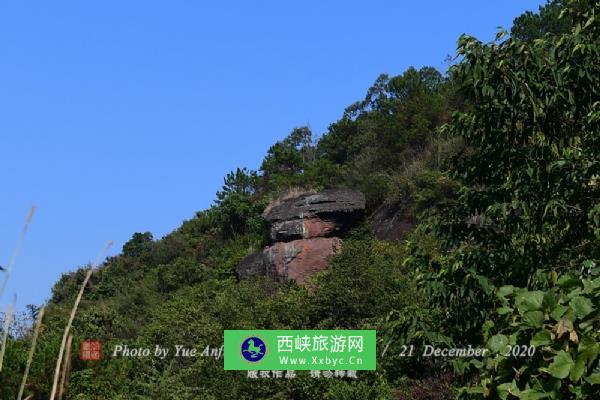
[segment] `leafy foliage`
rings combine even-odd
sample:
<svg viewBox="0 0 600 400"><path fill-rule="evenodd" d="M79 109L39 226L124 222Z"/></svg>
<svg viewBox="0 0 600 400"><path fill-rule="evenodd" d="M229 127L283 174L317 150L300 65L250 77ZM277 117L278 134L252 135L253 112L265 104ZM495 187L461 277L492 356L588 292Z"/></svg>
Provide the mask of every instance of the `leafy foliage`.
<svg viewBox="0 0 600 400"><path fill-rule="evenodd" d="M393 399L451 399L457 385L463 398L528 399L594 399L600 384L599 348L600 316L600 160L600 31L598 2L582 0L549 1L537 14L527 13L516 19L510 36L501 31L491 44L466 36L460 37L457 61L446 76L430 67L409 69L399 76L380 75L363 100L351 105L317 142L309 127L299 127L269 149L258 171L238 168L227 175L212 207L199 213L166 236L155 241L150 232L133 234L120 256L109 258L92 278L74 324L75 343L90 337L101 339L108 350L117 344L142 346L186 344L200 348L221 345L223 328L277 329L366 328L378 329L378 370L361 375L359 381L332 379L251 380L236 372L222 370L222 360L213 357L152 359L110 358L92 364L73 357L68 399ZM330 268L314 277L308 289L292 282L278 283L263 279L236 281L235 268L241 259L268 243L268 230L262 215L269 202L289 191L348 186L365 192L368 217L382 205L393 206L421 224L403 242L391 243L373 238L366 222L348 235L341 252L330 260ZM26 392L47 399L62 330L86 269L64 274L53 288ZM8 340L6 372L0 376L0 398L13 398L26 357L29 331L27 326ZM424 344L487 346L491 353L487 358L450 360L401 356L402 348L411 344L417 347ZM506 353L507 346L535 346L535 353L522 358Z"/></svg>
<svg viewBox="0 0 600 400"><path fill-rule="evenodd" d="M500 330L488 340L488 346L496 353L483 370L480 387L470 388L467 392L490 395L494 393L499 399L518 398L541 398L556 399L593 397L599 390L593 386L600 384L600 364L598 358L600 350L600 269L588 261L583 270L583 275L568 273L557 279L556 286L545 291L534 291L507 286L500 287L497 293L502 305L495 311L498 315L496 325ZM536 352L532 357L519 357L506 350L514 347L532 349Z"/></svg>
<svg viewBox="0 0 600 400"><path fill-rule="evenodd" d="M544 327L552 310L542 308L542 301L556 295L562 310L563 302L573 309L574 315L563 321L572 331L577 315L593 309L591 300L573 294L573 305L568 294L556 292L557 286L583 265L596 263L600 256L594 217L600 197L600 188L596 182L599 171L599 88L598 3L571 0L564 7L559 22L573 25L566 34L544 36L530 42L510 38L501 42L504 32L499 32L496 42L485 44L464 35L459 42L459 53L464 60L453 68L452 74L461 84L461 91L471 106L467 111L456 113L442 132L463 138L468 149L475 149L467 157L458 157L453 173L465 183L455 207L430 227L438 236L445 251L435 256L416 251L424 272L424 285L438 304L447 310L446 330L458 343L481 343L489 338L488 345L498 350L507 345L526 344L535 336L532 330ZM574 376L569 374L575 362L561 335L557 335L553 349L533 360L507 360L501 356L488 362L489 372L478 392L486 397L505 399L510 394L519 398L591 398L594 389L580 379L583 369ZM514 303L499 305L497 295L513 287L525 287L515 295ZM510 318L498 318L495 309L510 316L516 306L518 314ZM491 381L503 383L494 391L486 387ZM489 337L491 330L503 332ZM589 337L585 342L599 339ZM475 363L470 368L483 366Z"/></svg>
<svg viewBox="0 0 600 400"><path fill-rule="evenodd" d="M530 42L542 38L546 35L556 35L568 32L573 22L565 18L559 18L561 12L565 4L565 0L550 0L547 4L540 6L538 14L528 11L516 18L511 29L511 35L514 39Z"/></svg>

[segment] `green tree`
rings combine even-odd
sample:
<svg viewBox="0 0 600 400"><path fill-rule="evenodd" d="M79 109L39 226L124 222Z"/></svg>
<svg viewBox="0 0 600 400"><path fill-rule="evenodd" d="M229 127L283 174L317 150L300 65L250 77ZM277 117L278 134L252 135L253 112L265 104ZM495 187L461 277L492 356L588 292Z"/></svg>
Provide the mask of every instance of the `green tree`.
<svg viewBox="0 0 600 400"><path fill-rule="evenodd" d="M559 18L561 12L564 8L565 0L548 0L546 4L539 7L539 11L536 13L528 11L518 17L513 21L513 25L510 32L512 37L517 40L531 42L536 39L542 38L546 34L556 35L568 32L572 23L568 18Z"/></svg>
<svg viewBox="0 0 600 400"><path fill-rule="evenodd" d="M265 178L268 180L277 175L292 176L303 172L307 163L313 160L312 141L312 133L309 127L300 127L294 129L285 139L271 146L260 168Z"/></svg>
<svg viewBox="0 0 600 400"><path fill-rule="evenodd" d="M123 251L123 255L131 257L138 257L145 251L149 248L153 241L153 236L151 232L145 232L143 233L135 232L130 240L124 244L122 251Z"/></svg>
<svg viewBox="0 0 600 400"><path fill-rule="evenodd" d="M459 55L464 59L451 71L472 106L469 110L455 114L451 123L443 127L446 133L463 138L470 151L468 155L457 160L455 174L466 183L455 208L435 225L443 244L441 256L426 257L429 269L427 287L433 297L448 313L447 329L456 340L469 343L488 340L493 332L501 331L517 340L517 320L498 318L494 310L501 307L497 295L500 286L521 287L536 294L530 295L535 302L573 272L600 261L597 212L600 201L600 56L600 3L582 0L567 1L561 16L574 24L570 32L560 35L547 35L531 42L512 39L501 41L504 33L500 31L495 42L486 44L465 35L459 41ZM518 317L529 329L543 324L550 318L542 310L520 299L515 304L523 304ZM586 398L575 380L564 383L551 398ZM535 377L528 376L518 382L519 390L533 389ZM503 379L519 379L520 371ZM485 392L491 396L508 397L492 392ZM542 370L548 366L541 361ZM595 294L599 289L588 289Z"/></svg>
<svg viewBox="0 0 600 400"><path fill-rule="evenodd" d="M329 132L320 139L317 150L320 156L342 164L350 162L358 157L371 156L370 169L380 170L396 168L408 149L423 146L427 138L439 124L447 120L449 116L449 100L451 91L446 78L432 67L424 67L419 70L410 68L400 75L393 77L384 74L380 75L368 92L364 100L355 103L346 109L343 118L329 127Z"/></svg>
<svg viewBox="0 0 600 400"><path fill-rule="evenodd" d="M244 196L249 196L255 193L257 186L258 177L256 171L250 171L245 168L237 168L236 171L229 172L224 179L224 184L221 190L216 193L217 198L216 203L219 204L223 202L229 196L234 194Z"/></svg>

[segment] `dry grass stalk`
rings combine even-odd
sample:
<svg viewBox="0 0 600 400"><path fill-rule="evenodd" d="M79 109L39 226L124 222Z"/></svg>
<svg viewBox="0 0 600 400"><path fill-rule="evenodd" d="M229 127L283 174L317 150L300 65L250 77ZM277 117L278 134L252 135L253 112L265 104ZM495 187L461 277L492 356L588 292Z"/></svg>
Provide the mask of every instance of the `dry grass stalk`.
<svg viewBox="0 0 600 400"><path fill-rule="evenodd" d="M21 400L23 395L27 380L30 368L33 358L40 329L41 327L43 317L45 312L45 308L43 306L39 311L37 320L33 335L31 348L29 353L25 371L23 377L18 395L17 400ZM32 396L27 397L31 398Z"/></svg>
<svg viewBox="0 0 600 400"><path fill-rule="evenodd" d="M59 394L57 399L62 400L64 394L66 389L67 379L67 374L71 364L71 357L72 345L73 335L69 334L66 347L66 356L63 365L61 380Z"/></svg>
<svg viewBox="0 0 600 400"><path fill-rule="evenodd" d="M3 327L1 346L0 353L0 371L2 371L4 357L7 344L7 341L9 333L10 325L12 322L13 315L16 302L16 295L14 295L12 304L8 308Z"/></svg>
<svg viewBox="0 0 600 400"><path fill-rule="evenodd" d="M88 283L94 270L95 266L99 265L105 254L112 244L110 240L99 256L96 263L89 268L87 272L73 307L66 327L63 336L56 364L54 377L50 400L54 400L56 395L61 366L64 355L67 339L80 302L82 298L84 290Z"/></svg>
<svg viewBox="0 0 600 400"><path fill-rule="evenodd" d="M0 298L1 298L17 258L20 252L21 247L23 242L29 226L34 214L37 209L37 207L34 203L31 207L25 222L23 229L11 256L11 258L4 272L2 283L0 285Z"/></svg>

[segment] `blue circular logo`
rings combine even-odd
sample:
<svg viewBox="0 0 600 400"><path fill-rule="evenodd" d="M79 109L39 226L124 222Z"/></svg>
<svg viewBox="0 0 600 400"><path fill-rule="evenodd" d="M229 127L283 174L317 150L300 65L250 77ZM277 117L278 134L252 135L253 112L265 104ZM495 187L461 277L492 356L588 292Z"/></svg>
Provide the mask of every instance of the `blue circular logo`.
<svg viewBox="0 0 600 400"><path fill-rule="evenodd" d="M263 340L257 337L249 337L242 342L241 349L241 353L244 358L248 361L253 362L257 362L261 360L265 356L266 352L266 346Z"/></svg>

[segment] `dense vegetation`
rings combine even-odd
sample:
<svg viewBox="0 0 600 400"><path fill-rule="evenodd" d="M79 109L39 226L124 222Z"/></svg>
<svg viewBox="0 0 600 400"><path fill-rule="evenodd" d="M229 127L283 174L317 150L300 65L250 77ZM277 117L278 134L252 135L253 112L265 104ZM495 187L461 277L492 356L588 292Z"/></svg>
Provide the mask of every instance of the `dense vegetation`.
<svg viewBox="0 0 600 400"><path fill-rule="evenodd" d="M73 326L75 353L80 339L96 338L108 349L117 343L138 346L221 346L223 329L369 328L378 330L378 370L359 374L359 379L315 379L300 373L296 379L250 379L242 372L223 371L221 360L212 357L184 358L105 358L99 362L85 362L73 355L66 399L447 399L456 398L529 399L594 399L600 396L600 15L600 4L592 0L551 1L537 12L518 16L510 32L500 32L491 44L462 35L455 63L445 75L432 68L409 69L399 76L380 75L363 100L351 105L317 142L308 127L299 127L269 149L258 172L240 168L228 174L212 208L198 213L166 237L155 241L150 233L135 233L118 257L109 258L92 277ZM293 190L321 190L330 187L359 188L367 197L367 219L352 232L328 270L315 276L310 290L292 283L279 284L263 279L237 281L234 268L241 259L267 243L269 233L261 215L268 203ZM48 399L62 333L86 270L65 274L55 286L47 308L26 394ZM0 376L0 399L16 398L31 339L31 331L14 331L8 343L5 368ZM419 222L403 241L377 240L369 229L369 216L383 206ZM401 346L426 344L486 346L493 353L484 359L441 359L401 356ZM524 357L506 356L507 345L536 346L535 354ZM35 319L37 309L31 307L29 318Z"/></svg>

